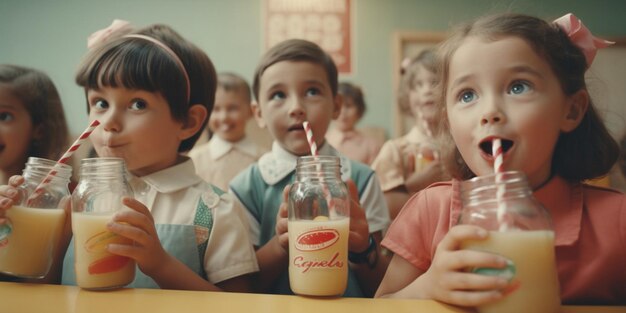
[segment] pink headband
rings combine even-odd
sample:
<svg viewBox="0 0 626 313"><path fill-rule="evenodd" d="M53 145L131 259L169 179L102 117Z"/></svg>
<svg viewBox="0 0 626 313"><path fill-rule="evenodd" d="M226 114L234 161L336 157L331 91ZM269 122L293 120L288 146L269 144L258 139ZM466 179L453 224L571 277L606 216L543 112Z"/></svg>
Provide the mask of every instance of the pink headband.
<svg viewBox="0 0 626 313"><path fill-rule="evenodd" d="M117 34L126 34L122 38L137 38L146 40L158 46L171 56L172 60L177 64L184 76L186 83L186 99L188 104L190 100L190 82L188 74L182 61L173 50L163 43L155 38L139 34L127 34L133 30L129 22L115 19L110 26L101 30L95 32L89 36L87 46L91 48L96 45L108 41L110 36Z"/></svg>
<svg viewBox="0 0 626 313"><path fill-rule="evenodd" d="M569 13L555 20L554 23L562 29L568 36L573 43L581 49L585 56L587 63L587 67L590 67L596 55L598 49L604 48L615 43L613 42L594 37L588 28L583 25L582 21L573 14Z"/></svg>

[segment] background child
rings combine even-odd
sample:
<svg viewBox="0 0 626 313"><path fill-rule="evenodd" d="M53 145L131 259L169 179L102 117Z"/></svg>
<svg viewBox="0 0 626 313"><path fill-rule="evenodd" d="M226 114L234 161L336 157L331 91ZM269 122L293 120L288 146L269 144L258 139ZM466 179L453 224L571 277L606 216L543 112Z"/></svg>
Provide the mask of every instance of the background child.
<svg viewBox="0 0 626 313"><path fill-rule="evenodd" d="M327 141L341 153L349 158L370 165L377 155L382 145L382 143L358 130L356 126L365 113L366 107L363 93L361 88L348 82L341 82L338 87L338 92L342 97L342 101L341 110L339 116L334 123L334 127L331 128L326 135Z"/></svg>
<svg viewBox="0 0 626 313"><path fill-rule="evenodd" d="M14 65L0 64L0 184L6 184L10 176L21 174L28 157L38 157L53 160L57 160L68 147L68 129L61 101L56 88L48 76L43 72L30 68Z"/></svg>
<svg viewBox="0 0 626 313"><path fill-rule="evenodd" d="M255 73L253 92L259 104L253 104L253 112L260 125L267 128L275 139L271 151L261 157L259 161L239 174L231 183L230 188L247 210L253 243L256 247L260 271L256 290L263 292L289 294L288 267L288 248L286 194L289 185L294 181L296 160L298 156L310 155L310 150L302 123L309 120L320 155L339 155L335 149L324 141L324 136L332 119L338 116L341 104L337 92L337 69L331 58L315 44L307 41L294 39L285 41L271 48L262 58ZM346 296L357 296L372 295L379 283L388 262L383 258L378 258L379 247L377 243L389 220L386 207L376 178L372 170L360 163L342 157L342 179L347 179L354 199L357 187L362 208L355 200L351 206L349 251L354 252L350 258L350 268Z"/></svg>
<svg viewBox="0 0 626 313"><path fill-rule="evenodd" d="M392 220L394 219L402 207L413 194L433 183L448 178L438 158L437 146L432 136L438 129L438 121L436 115L436 96L434 90L436 79L436 65L434 51L426 49L416 56L405 69L400 86L398 102L404 112L414 115L416 125L405 136L387 141L374 161L372 167L379 177Z"/></svg>
<svg viewBox="0 0 626 313"><path fill-rule="evenodd" d="M197 176L191 160L179 154L190 149L206 124L206 117L214 102L216 77L212 63L204 53L167 26L153 25L130 35L118 36L113 29L108 37L94 43L80 65L75 81L85 89L90 120L99 120L101 124L89 137L100 157L122 157L132 175L130 182L135 192L135 199L125 198L124 203L130 210L116 214L108 226L110 231L133 240L133 245L110 244L107 248L111 253L129 257L136 261L140 270L130 287L207 290L248 290L248 274L258 270L254 253L248 238L245 224L240 218L243 214L230 195L224 194ZM64 259L62 284L75 284L75 273L73 268L74 248L71 244Z"/></svg>
<svg viewBox="0 0 626 313"><path fill-rule="evenodd" d="M215 104L209 118L208 127L213 135L209 142L193 148L189 154L194 162L198 176L222 189L227 190L229 182L242 170L254 162L266 151L255 144L246 134L246 124L252 116L250 105L251 101L250 87L246 81L238 75L231 73L220 73L218 77L217 89L215 99Z"/></svg>
<svg viewBox="0 0 626 313"><path fill-rule="evenodd" d="M456 179L467 179L477 175L493 174L493 157L489 158L492 138L499 138L503 141L505 169L525 172L535 197L550 211L555 232L555 249L562 304L626 304L626 274L624 260L626 236L626 198L616 191L584 185L581 181L606 174L618 157L618 147L599 117L589 97L584 77L602 40L595 39L586 28L546 22L538 18L515 14L501 14L480 19L459 29L445 43L441 50L442 104L442 117L449 127L450 168ZM396 253L376 295L390 297L428 298L456 305L475 306L501 299L508 281L501 277L480 275L463 271L468 268L485 267L502 268L506 266L504 258L488 253L458 249L464 240L483 240L489 235L484 229L467 225L455 225L461 209L459 182L455 180L430 187L411 199L390 228L383 244ZM581 22L572 16L567 24L574 25ZM581 46L581 40L586 40L591 45Z"/></svg>

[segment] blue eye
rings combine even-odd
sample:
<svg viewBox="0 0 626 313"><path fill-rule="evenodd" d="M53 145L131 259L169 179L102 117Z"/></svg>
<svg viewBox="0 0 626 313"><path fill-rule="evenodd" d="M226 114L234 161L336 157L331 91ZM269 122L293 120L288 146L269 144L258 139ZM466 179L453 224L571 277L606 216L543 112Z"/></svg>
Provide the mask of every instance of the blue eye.
<svg viewBox="0 0 626 313"><path fill-rule="evenodd" d="M308 90L307 88L306 95L309 96L313 96L321 94L321 91L317 88L309 88Z"/></svg>
<svg viewBox="0 0 626 313"><path fill-rule="evenodd" d="M280 91L276 92L275 92L270 95L270 100L281 100L286 98L284 97L286 97L284 93Z"/></svg>
<svg viewBox="0 0 626 313"><path fill-rule="evenodd" d="M95 102L93 105L95 108L100 109L106 109L110 106L108 104L105 100L100 99L96 101Z"/></svg>
<svg viewBox="0 0 626 313"><path fill-rule="evenodd" d="M463 103L469 103L476 100L477 99L477 95L472 91L465 91L460 94L459 101Z"/></svg>
<svg viewBox="0 0 626 313"><path fill-rule="evenodd" d="M8 122L13 121L15 117L14 116L12 113L6 112L1 112L0 115L0 121L4 122Z"/></svg>
<svg viewBox="0 0 626 313"><path fill-rule="evenodd" d="M522 94L531 90L532 89L529 83L522 81L517 81L519 82L515 82L510 86L509 93L512 94Z"/></svg>
<svg viewBox="0 0 626 313"><path fill-rule="evenodd" d="M130 107L132 111L133 110L142 110L147 108L147 103L143 100L134 100Z"/></svg>

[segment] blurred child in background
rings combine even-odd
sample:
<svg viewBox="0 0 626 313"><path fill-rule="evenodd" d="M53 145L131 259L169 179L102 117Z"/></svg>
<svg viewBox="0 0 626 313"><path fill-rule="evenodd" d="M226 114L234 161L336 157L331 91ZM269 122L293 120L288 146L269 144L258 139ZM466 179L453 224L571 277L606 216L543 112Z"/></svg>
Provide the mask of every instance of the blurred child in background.
<svg viewBox="0 0 626 313"><path fill-rule="evenodd" d="M326 133L326 138L331 145L344 155L351 159L370 165L378 154L383 143L357 129L356 126L366 111L366 105L362 89L358 86L347 82L341 82L338 87L338 92L342 97L342 104L339 116L333 123L334 126Z"/></svg>
<svg viewBox="0 0 626 313"><path fill-rule="evenodd" d="M223 190L227 190L230 182L238 173L256 161L266 151L261 148L246 135L246 124L252 116L250 87L242 77L233 73L220 73L218 77L217 89L215 99L215 104L209 118L208 126L212 134L210 141L195 147L188 153L194 162L197 175Z"/></svg>

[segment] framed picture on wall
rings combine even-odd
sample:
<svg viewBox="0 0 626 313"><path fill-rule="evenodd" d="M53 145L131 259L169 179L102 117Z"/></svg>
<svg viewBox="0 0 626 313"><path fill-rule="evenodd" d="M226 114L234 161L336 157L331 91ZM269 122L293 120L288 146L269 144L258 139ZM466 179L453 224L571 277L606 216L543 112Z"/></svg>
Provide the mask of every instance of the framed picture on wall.
<svg viewBox="0 0 626 313"><path fill-rule="evenodd" d="M410 59L418 55L422 50L434 47L445 39L445 33L441 32L400 31L393 34L392 53L393 58L392 63L393 74L394 102L396 104L393 108L393 122L392 137L397 138L407 133L414 125L414 117L407 113L402 111L398 103L398 89L400 84L402 63L406 58Z"/></svg>
<svg viewBox="0 0 626 313"><path fill-rule="evenodd" d="M305 1L283 0L261 0L263 31L263 52L276 44L285 40L296 38L308 40L317 44L333 58L340 74L354 74L354 67L352 53L352 41L353 33L352 29L354 5L354 0L325 0Z"/></svg>

